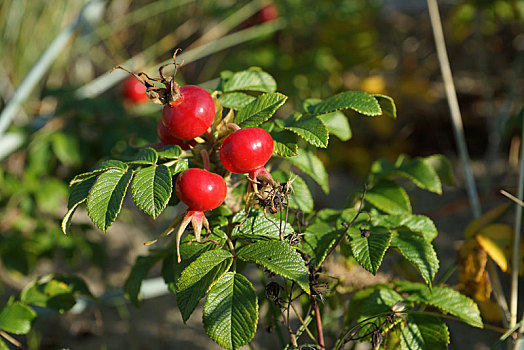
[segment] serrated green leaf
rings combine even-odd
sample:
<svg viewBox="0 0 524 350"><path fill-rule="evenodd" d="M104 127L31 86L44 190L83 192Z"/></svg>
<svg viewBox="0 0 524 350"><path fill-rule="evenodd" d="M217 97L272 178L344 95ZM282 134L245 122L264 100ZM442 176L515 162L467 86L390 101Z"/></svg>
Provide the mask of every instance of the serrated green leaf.
<svg viewBox="0 0 524 350"><path fill-rule="evenodd" d="M358 229L353 226L347 231L350 238L350 243L353 254L358 263L367 270L375 275L380 266L385 253L388 248L391 241L391 234L388 229L381 227L375 227L373 226L369 228L369 236L367 237Z"/></svg>
<svg viewBox="0 0 524 350"><path fill-rule="evenodd" d="M449 331L447 325L443 321L436 317L428 315L418 314L412 314L408 316L408 321L414 322L418 327L423 339L424 343L426 349L435 350L443 350L448 349L449 340Z"/></svg>
<svg viewBox="0 0 524 350"><path fill-rule="evenodd" d="M339 230L325 223L319 222L308 226L302 238L303 240L303 248L306 253L311 256L314 263L315 268L318 268L324 261L328 252L339 237L343 234L343 230Z"/></svg>
<svg viewBox="0 0 524 350"><path fill-rule="evenodd" d="M225 107L234 109L238 110L244 107L255 100L255 97L244 93L238 92L230 92L232 93L227 93L223 95L219 98L220 103Z"/></svg>
<svg viewBox="0 0 524 350"><path fill-rule="evenodd" d="M392 306L398 302L403 300L402 296L394 291L390 289L386 288L379 288L374 291L365 301L362 307L361 312L358 318L357 322L359 323L369 319L370 318L376 316L378 317L378 323L384 320L386 316L377 316L386 312L390 311ZM363 335L368 333L369 329L365 329L360 330L359 335Z"/></svg>
<svg viewBox="0 0 524 350"><path fill-rule="evenodd" d="M274 153L282 157L290 157L298 155L298 143L297 136L293 132L285 130L279 129L277 130L273 130L271 133L274 143Z"/></svg>
<svg viewBox="0 0 524 350"><path fill-rule="evenodd" d="M434 223L430 218L423 215L403 214L398 215L373 215L373 225L385 227L391 229L406 228L413 232L419 233L430 243L438 234L437 230Z"/></svg>
<svg viewBox="0 0 524 350"><path fill-rule="evenodd" d="M255 127L261 124L271 118L277 109L285 103L287 96L279 93L266 93L259 96L253 101L238 111L238 113L235 117L234 121L242 128L251 127Z"/></svg>
<svg viewBox="0 0 524 350"><path fill-rule="evenodd" d="M151 165L155 164L158 160L158 154L156 150L150 147L142 149L141 148L137 155L132 161L128 162L129 164L138 165Z"/></svg>
<svg viewBox="0 0 524 350"><path fill-rule="evenodd" d="M234 227L231 234L233 238L248 240L255 239L255 240L262 239L280 239L280 226L277 218L268 214L267 215L273 222L269 221L261 210L251 210L246 220L244 211L241 211L234 216L233 222L243 223L242 224ZM282 224L282 230L285 226L284 236L294 233L292 226L289 224L286 225Z"/></svg>
<svg viewBox="0 0 524 350"><path fill-rule="evenodd" d="M71 218L77 207L77 206L86 201L90 190L92 186L96 180L96 176L91 177L86 179L79 183L72 189L68 199L68 211L64 217L61 224L62 232L65 234L69 233L70 222Z"/></svg>
<svg viewBox="0 0 524 350"><path fill-rule="evenodd" d="M70 181L69 186L73 186L73 185L93 176L98 175L108 170L113 169L127 170L129 166L125 163L117 160L108 160L100 163L95 166L91 171L77 175Z"/></svg>
<svg viewBox="0 0 524 350"><path fill-rule="evenodd" d="M256 330L258 318L258 304L256 292L250 282L243 276L234 272L228 272L210 289L203 311L203 321L206 332L215 342L224 348L234 350L250 342L254 335Z"/></svg>
<svg viewBox="0 0 524 350"><path fill-rule="evenodd" d="M304 180L297 175L290 175L280 170L272 172L272 177L277 181L281 183L287 182L291 182L292 191L289 195L289 205L291 208L298 209L302 211L307 213L313 211L314 205L313 199L308 187Z"/></svg>
<svg viewBox="0 0 524 350"><path fill-rule="evenodd" d="M423 338L420 330L417 324L408 316L407 323L401 327L400 338L400 344L402 350L426 350Z"/></svg>
<svg viewBox="0 0 524 350"><path fill-rule="evenodd" d="M272 76L265 72L261 70L257 69L252 69L248 70L235 73L230 77L224 81L223 86L224 92L239 91L251 91L268 92L272 92L276 91L277 86L276 82Z"/></svg>
<svg viewBox="0 0 524 350"><path fill-rule="evenodd" d="M0 329L10 333L17 334L27 334L31 330L32 324L34 320L37 316L36 312L28 306L20 302L14 302L7 305L0 311Z"/></svg>
<svg viewBox="0 0 524 350"><path fill-rule="evenodd" d="M158 156L161 157L168 159L175 159L179 158L182 154L182 150L180 146L176 145L167 145L162 149L163 150L157 151Z"/></svg>
<svg viewBox="0 0 524 350"><path fill-rule="evenodd" d="M477 304L470 298L448 287L440 286L433 287L429 298L426 303L459 318L466 323L474 327L483 328L483 324Z"/></svg>
<svg viewBox="0 0 524 350"><path fill-rule="evenodd" d="M313 180L319 184L323 191L327 194L329 193L329 189L328 176L324 166L321 160L313 153L308 151L304 151L298 155L288 159L292 164L298 167L301 171L310 176Z"/></svg>
<svg viewBox="0 0 524 350"><path fill-rule="evenodd" d="M169 168L170 173L171 177L188 169L189 167L188 160L186 159L181 159L171 166Z"/></svg>
<svg viewBox="0 0 524 350"><path fill-rule="evenodd" d="M70 310L76 303L75 295L83 295L92 297L92 295L83 279L75 276L62 275L58 274L50 274L41 277L28 284L22 291L20 295L21 301L27 304L48 308L61 313Z"/></svg>
<svg viewBox="0 0 524 350"><path fill-rule="evenodd" d="M216 244L212 242L207 242L200 244L188 244L192 238L187 235L181 239L180 252L181 262L177 264L177 259L176 250L172 248L170 252L164 260L163 262L161 274L170 291L176 294L176 289L175 285L184 270L203 253L217 247ZM214 240L217 237L213 237Z"/></svg>
<svg viewBox="0 0 524 350"><path fill-rule="evenodd" d="M329 136L328 128L322 120L316 116L308 116L297 116L288 118L281 127L286 130L292 131L309 143L316 147L326 148L328 144Z"/></svg>
<svg viewBox="0 0 524 350"><path fill-rule="evenodd" d="M410 160L404 161L399 165L394 165L383 159L376 162L372 165L372 173L379 178L389 178L397 176L405 177L410 180L419 187L438 194L442 194L442 187L440 179L435 170L422 159L418 158Z"/></svg>
<svg viewBox="0 0 524 350"><path fill-rule="evenodd" d="M87 207L89 216L98 228L105 232L114 221L121 209L122 203L129 184L131 181L133 174L131 171L125 171L118 169L110 169L100 175L90 191L87 201Z"/></svg>
<svg viewBox="0 0 524 350"><path fill-rule="evenodd" d="M352 134L351 129L347 117L341 112L335 112L317 116L324 122L328 129L330 134L337 136L341 141L346 141L352 138Z"/></svg>
<svg viewBox="0 0 524 350"><path fill-rule="evenodd" d="M396 106L393 99L390 97L385 95L377 94L373 94L372 96L377 100L380 106L382 111L382 115L385 115L393 118L397 118L397 111Z"/></svg>
<svg viewBox="0 0 524 350"><path fill-rule="evenodd" d="M153 267L163 256L159 254L154 254L156 255L138 256L123 287L124 291L125 297L133 303L137 308L140 307L139 299L140 289L143 281L147 276L149 272Z"/></svg>
<svg viewBox="0 0 524 350"><path fill-rule="evenodd" d="M453 169L451 164L447 158L441 154L436 154L423 158L423 161L434 169L442 182L446 184L451 186L455 185L455 178L453 174Z"/></svg>
<svg viewBox="0 0 524 350"><path fill-rule="evenodd" d="M417 268L425 282L430 286L439 267L439 262L433 247L430 242L427 241L422 237L415 233L407 231L399 231L393 235L391 242L391 246L398 250L401 254Z"/></svg>
<svg viewBox="0 0 524 350"><path fill-rule="evenodd" d="M411 213L412 210L409 198L405 190L395 182L387 180L381 180L372 187L368 189L366 193L365 200L384 212L391 214L400 214Z"/></svg>
<svg viewBox="0 0 524 350"><path fill-rule="evenodd" d="M291 246L287 242L273 240L271 241L261 241L243 247L237 251L237 257L242 260L249 262L253 262L266 268L276 274L295 281L301 288L309 294L310 292L308 271L300 254Z"/></svg>
<svg viewBox="0 0 524 350"><path fill-rule="evenodd" d="M340 110L351 109L361 114L369 116L377 116L382 114L380 106L377 100L367 93L360 91L349 91L347 92L343 92L330 97L323 101L309 107L310 112L314 114L324 114L334 112Z"/></svg>
<svg viewBox="0 0 524 350"><path fill-rule="evenodd" d="M169 169L163 165L152 166L141 169L135 174L132 185L132 198L139 208L147 214L156 219L166 207L171 195L172 185L171 175Z"/></svg>
<svg viewBox="0 0 524 350"><path fill-rule="evenodd" d="M220 249L214 249L203 253L186 268L182 271L181 275L175 285L177 297L177 304L182 315L184 323L188 320L190 316L200 301L208 291L210 287L226 273L231 265L233 260L230 252Z"/></svg>

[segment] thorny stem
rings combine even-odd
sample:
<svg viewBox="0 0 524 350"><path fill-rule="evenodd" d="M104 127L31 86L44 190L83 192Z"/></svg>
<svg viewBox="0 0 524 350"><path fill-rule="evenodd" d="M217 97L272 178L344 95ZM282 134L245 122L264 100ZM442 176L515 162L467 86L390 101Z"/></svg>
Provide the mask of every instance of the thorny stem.
<svg viewBox="0 0 524 350"><path fill-rule="evenodd" d="M339 245L346 235L349 229L355 222L359 216L362 212L363 205L367 189L367 185L365 183L364 188L363 194L362 196L357 214L355 216L349 224L345 223L342 224L345 228L344 232L340 235L334 245L328 251L324 260L326 260L329 256L336 248Z"/></svg>
<svg viewBox="0 0 524 350"><path fill-rule="evenodd" d="M325 350L325 346L323 334L322 324L320 311L318 303L315 296L311 297L315 313L315 317L317 330L319 347L320 350Z"/></svg>

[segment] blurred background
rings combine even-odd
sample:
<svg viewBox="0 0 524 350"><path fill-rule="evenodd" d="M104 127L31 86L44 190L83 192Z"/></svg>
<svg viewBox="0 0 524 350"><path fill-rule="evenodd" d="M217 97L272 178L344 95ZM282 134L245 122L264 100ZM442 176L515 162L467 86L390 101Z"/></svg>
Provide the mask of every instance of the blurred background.
<svg viewBox="0 0 524 350"><path fill-rule="evenodd" d="M3 0L0 4L0 110L4 110L0 118L0 267L1 305L38 275L53 272L76 273L85 278L95 295L106 295L123 284L137 255L146 251L142 243L159 233L164 222L152 222L129 203L106 236L95 229L84 212L77 212L71 237L61 234L60 222L67 209L68 183L74 175L87 170L103 158L120 159L134 152L128 141L140 144L157 142L156 127L162 107L149 103L138 103L124 89L125 72L107 73L116 65L157 76L157 67L170 59L176 47L183 50L179 57L185 62L176 77L180 84L198 84L213 90L223 70L240 71L256 65L276 77L279 91L291 97L279 113L287 115L307 98L323 98L344 90L360 90L392 96L397 105L399 119L351 117L352 139L344 143L332 137L329 148L319 153L330 174L332 193L329 197L317 192L317 206L341 207L350 193L361 188L373 161L382 157L394 160L403 153L414 157L440 153L452 160L458 185L446 188L442 197L420 194L414 210L435 218L440 234L435 244L442 268L452 265L466 225L473 218L467 198L425 0L360 0L276 0L272 1L116 0L71 1L65 0ZM471 162L484 210L508 201L497 193L501 189L516 193L523 110L524 2L516 0L451 0L439 2L450 62L458 95ZM172 295L146 300L139 311L117 298L105 307L91 308L81 314L45 314L25 340L30 348L116 349L211 348L217 347L206 337L196 314L183 326ZM469 330L478 349L487 348L499 337L486 331ZM452 328L452 348L460 349L464 328ZM263 342L264 330L261 323L254 347L272 348ZM9 100L20 100L19 108L6 113Z"/></svg>

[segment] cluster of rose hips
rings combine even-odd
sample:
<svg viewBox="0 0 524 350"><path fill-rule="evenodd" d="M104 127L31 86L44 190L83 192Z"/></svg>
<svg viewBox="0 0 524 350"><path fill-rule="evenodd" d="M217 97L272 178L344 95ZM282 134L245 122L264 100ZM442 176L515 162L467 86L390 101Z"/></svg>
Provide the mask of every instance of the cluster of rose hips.
<svg viewBox="0 0 524 350"><path fill-rule="evenodd" d="M145 73L132 74L138 82L145 86L145 93L149 100L163 105L162 118L158 121L157 132L163 146L172 144L181 146L185 150L191 149L197 144L195 138L212 134L211 127L215 118L215 103L209 92L199 86L189 85L180 87L172 77L166 78L163 74L164 65L159 69L160 79L149 78ZM181 222L176 236L177 244L177 256L180 263L180 239L187 226L191 223L194 229L196 241L201 242L200 233L204 225L209 235L209 224L203 212L218 208L224 201L227 194L227 186L223 177L215 173L209 171L209 162L207 152L202 152L204 168L190 168L179 174L175 183L175 191L178 198L189 207ZM227 124L232 131L222 142L220 149L220 159L224 168L235 174L247 174L253 188L257 193L257 183L274 185L276 183L264 166L271 157L273 152L273 140L271 136L266 130L256 127L250 127L242 129L237 124ZM165 87L160 88L156 87L151 81L160 81ZM175 67L181 66L175 61ZM173 59L177 58L175 52Z"/></svg>

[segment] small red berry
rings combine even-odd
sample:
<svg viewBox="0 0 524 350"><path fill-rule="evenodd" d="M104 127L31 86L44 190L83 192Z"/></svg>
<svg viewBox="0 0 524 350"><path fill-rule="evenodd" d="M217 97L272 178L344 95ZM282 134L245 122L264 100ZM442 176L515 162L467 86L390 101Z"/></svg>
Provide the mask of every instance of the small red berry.
<svg viewBox="0 0 524 350"><path fill-rule="evenodd" d="M190 211L200 211L202 212L214 209L221 205L225 199L227 192L227 187L224 178L219 175L200 168L190 168L181 173L178 177L175 184L175 190L178 198L188 206Z"/></svg>
<svg viewBox="0 0 524 350"><path fill-rule="evenodd" d="M137 103L142 103L148 101L148 98L146 94L146 86L144 85L135 78L133 76L129 76L124 80L123 85L123 94L126 99L132 102Z"/></svg>
<svg viewBox="0 0 524 350"><path fill-rule="evenodd" d="M231 172L239 174L246 173L265 165L272 155L274 146L272 137L266 130L255 127L248 127L250 128L241 129L227 136L222 143L220 150L220 159L225 168Z"/></svg>
<svg viewBox="0 0 524 350"><path fill-rule="evenodd" d="M163 109L162 118L164 125L171 135L182 140L190 140L203 134L211 125L215 116L215 107L213 99L209 93L204 89L200 87L192 85L187 85L180 88L180 95L178 99L170 104L166 104Z"/></svg>
<svg viewBox="0 0 524 350"><path fill-rule="evenodd" d="M163 145L176 145L180 146L183 150L187 150L196 145L196 141L193 140L189 141L184 141L176 138L169 133L165 127L160 119L157 125L157 133L159 138Z"/></svg>

